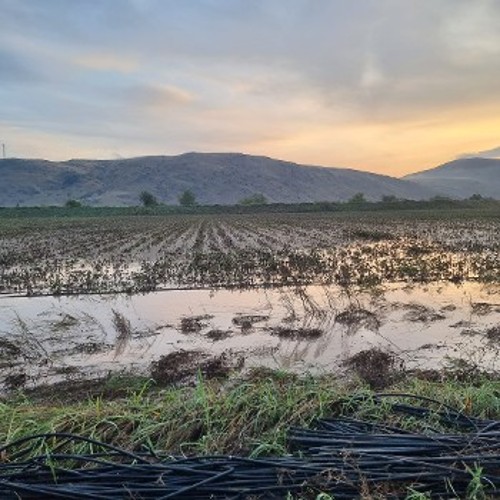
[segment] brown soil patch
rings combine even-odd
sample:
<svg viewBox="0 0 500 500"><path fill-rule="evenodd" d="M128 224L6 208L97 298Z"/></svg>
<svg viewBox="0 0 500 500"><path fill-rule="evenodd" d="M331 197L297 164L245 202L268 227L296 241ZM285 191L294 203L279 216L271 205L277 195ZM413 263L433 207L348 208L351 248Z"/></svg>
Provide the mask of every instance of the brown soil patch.
<svg viewBox="0 0 500 500"><path fill-rule="evenodd" d="M218 356L210 357L205 353L201 351L176 351L162 357L151 364L151 376L154 381L163 385L168 385L187 381L194 378L199 374L208 379L227 377L230 373L243 367L244 359L239 356L235 356L230 352L225 352Z"/></svg>
<svg viewBox="0 0 500 500"><path fill-rule="evenodd" d="M352 356L344 362L346 366L352 370L365 382L373 389L381 389L390 385L401 375L400 370L397 366L402 364L393 353L388 352L375 348L362 351Z"/></svg>
<svg viewBox="0 0 500 500"><path fill-rule="evenodd" d="M62 381L54 384L37 386L36 388L27 388L22 392L31 400L45 402L49 401L67 403L72 403L84 401L91 398L100 397L108 400L115 399L127 396L133 388L133 384L119 379L115 384L113 381L113 375L92 379L70 380Z"/></svg>
<svg viewBox="0 0 500 500"><path fill-rule="evenodd" d="M446 312L451 312L456 310L457 308L457 306L453 304L449 304L449 305L444 306L439 310Z"/></svg>
<svg viewBox="0 0 500 500"><path fill-rule="evenodd" d="M13 373L6 376L3 383L6 389L11 391L18 389L23 388L27 381L27 376L23 371L18 373Z"/></svg>
<svg viewBox="0 0 500 500"><path fill-rule="evenodd" d="M474 324L473 322L466 320L461 320L449 326L452 328L471 328Z"/></svg>

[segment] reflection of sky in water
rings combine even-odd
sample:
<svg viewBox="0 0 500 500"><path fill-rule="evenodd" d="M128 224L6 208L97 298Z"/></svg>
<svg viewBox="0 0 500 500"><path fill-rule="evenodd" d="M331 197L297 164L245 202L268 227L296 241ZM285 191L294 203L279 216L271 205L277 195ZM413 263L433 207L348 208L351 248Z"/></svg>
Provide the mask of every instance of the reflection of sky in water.
<svg viewBox="0 0 500 500"><path fill-rule="evenodd" d="M42 368L37 368L36 363L18 364L33 373L44 374L40 381L52 380L51 376L63 367L76 366L98 373L131 367L146 368L152 360L175 350L198 349L216 354L229 350L245 355L246 366L258 365L319 372L340 370L342 361L361 350L377 347L391 350L404 361L406 367L440 367L448 356L465 358L487 369L500 369L498 345L484 337L487 330L500 325L500 286L471 283L456 285L446 283L426 285L393 285L367 292L346 293L338 287L311 286L300 289L257 289L242 291L181 290L137 295L93 295L36 298L6 297L0 299L0 334L2 338L15 342L29 350L33 359L38 356L49 358ZM324 334L317 340L289 340L273 335L273 328L284 326L291 329L320 328ZM130 321L131 334L119 354L116 349L118 333L113 322L115 313ZM200 331L192 333L182 333L180 326L182 318L199 317ZM243 328L233 320L241 315L259 316L250 328ZM206 334L215 329L230 332L225 340L213 341ZM352 322L341 322L339 313L361 311ZM478 308L477 303L490 304Z"/></svg>

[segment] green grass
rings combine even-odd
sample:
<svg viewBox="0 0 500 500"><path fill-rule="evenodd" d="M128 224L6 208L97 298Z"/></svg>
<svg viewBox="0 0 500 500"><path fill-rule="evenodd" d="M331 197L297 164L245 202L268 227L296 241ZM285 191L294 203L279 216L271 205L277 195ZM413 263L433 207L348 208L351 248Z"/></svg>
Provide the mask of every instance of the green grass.
<svg viewBox="0 0 500 500"><path fill-rule="evenodd" d="M286 432L291 425L307 426L315 418L352 411L351 404L338 404L339 400L362 394L368 395L372 392L364 386L343 383L328 377L300 377L280 372L260 371L246 379L231 383L209 382L199 379L194 387L173 387L158 389L151 382L137 381L113 379L105 383L113 385L114 395L121 384L132 387L124 397L109 400L102 396L94 396L80 402L32 400L21 394L0 404L0 441L5 443L27 435L48 432L67 432L80 434L130 449L139 450L144 444L157 450L186 454L238 453L255 456L264 455L279 455L286 452ZM439 383L410 379L393 386L389 390L431 397L477 417L500 419L500 381L483 378L469 383L448 381ZM374 406L368 399L355 410L359 417L382 420L392 418L384 405Z"/></svg>
<svg viewBox="0 0 500 500"><path fill-rule="evenodd" d="M399 423L386 405L375 405L370 396L373 392L358 382L342 382L329 377L296 376L282 372L258 370L245 379L229 382L208 382L199 378L194 386L157 388L150 381L136 377L116 377L103 382L102 394L125 394L122 398L108 399L102 396L94 396L76 403L61 400L31 399L20 393L0 404L0 442L6 443L31 434L58 432L75 433L136 451L159 450L175 454L237 454L255 457L269 455L279 456L287 453L286 439L287 431L292 425L308 426L314 418L346 414L373 421ZM401 392L434 398L473 416L494 419L500 419L500 380L481 378L465 383L452 381L432 382L410 378L389 388L384 392ZM471 500L487 499L481 468L471 470L467 498ZM93 451L92 444L77 441L68 452L87 454ZM407 500L423 500L432 496L408 488L406 495ZM363 499L383 498L379 493L370 491L368 487L359 493ZM40 442L39 449L30 450L34 454L45 454L48 442ZM426 429L422 422L413 422L409 418L406 427ZM312 498L325 500L333 498L325 493ZM360 404L352 404L358 395L366 396Z"/></svg>
<svg viewBox="0 0 500 500"><path fill-rule="evenodd" d="M474 216L481 214L487 217L497 216L500 209L500 201L486 198L481 200L454 200L453 199L438 199L417 201L411 200L402 200L391 202L376 201L359 203L323 201L319 202L289 204L285 203L275 203L251 205L197 205L193 206L165 205L161 204L149 207L139 206L103 207L81 206L77 207L59 206L0 207L0 218L51 218L82 217L129 216L191 214L220 214L311 213L328 212L351 213L364 212L369 213L374 211L381 212L429 212L438 214L442 213L454 216L461 211L463 215L470 214Z"/></svg>

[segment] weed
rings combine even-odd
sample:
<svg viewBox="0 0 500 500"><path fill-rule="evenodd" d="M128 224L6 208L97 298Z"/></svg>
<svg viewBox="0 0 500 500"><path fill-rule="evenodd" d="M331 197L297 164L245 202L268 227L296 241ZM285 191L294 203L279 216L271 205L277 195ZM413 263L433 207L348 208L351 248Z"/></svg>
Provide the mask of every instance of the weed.
<svg viewBox="0 0 500 500"><path fill-rule="evenodd" d="M113 309L112 308L113 320L113 324L117 332L117 336L115 342L115 357L120 356L123 352L132 335L132 329L130 321L121 313Z"/></svg>
<svg viewBox="0 0 500 500"><path fill-rule="evenodd" d="M473 469L468 468L468 470L471 475L471 479L467 487L466 495L467 499L474 500L486 500L485 488L483 481L483 471L481 467L477 467Z"/></svg>

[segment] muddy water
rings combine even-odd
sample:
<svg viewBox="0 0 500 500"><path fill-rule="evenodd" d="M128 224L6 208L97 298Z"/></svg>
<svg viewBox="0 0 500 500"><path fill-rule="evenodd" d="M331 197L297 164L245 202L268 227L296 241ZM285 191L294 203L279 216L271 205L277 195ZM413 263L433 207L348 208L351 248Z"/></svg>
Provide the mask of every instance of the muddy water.
<svg viewBox="0 0 500 500"><path fill-rule="evenodd" d="M459 285L438 283L429 285L393 285L367 291L315 286L301 288L261 289L238 291L177 290L130 296L125 295L48 297L4 297L0 299L0 383L10 387L20 383L30 386L62 380L97 376L121 370L147 373L150 363L171 352L197 350L216 355L224 352L243 357L247 367L260 365L297 371L341 372L343 361L362 350L376 347L392 351L406 368L438 368L462 358L487 370L500 370L500 286L471 283Z"/></svg>

